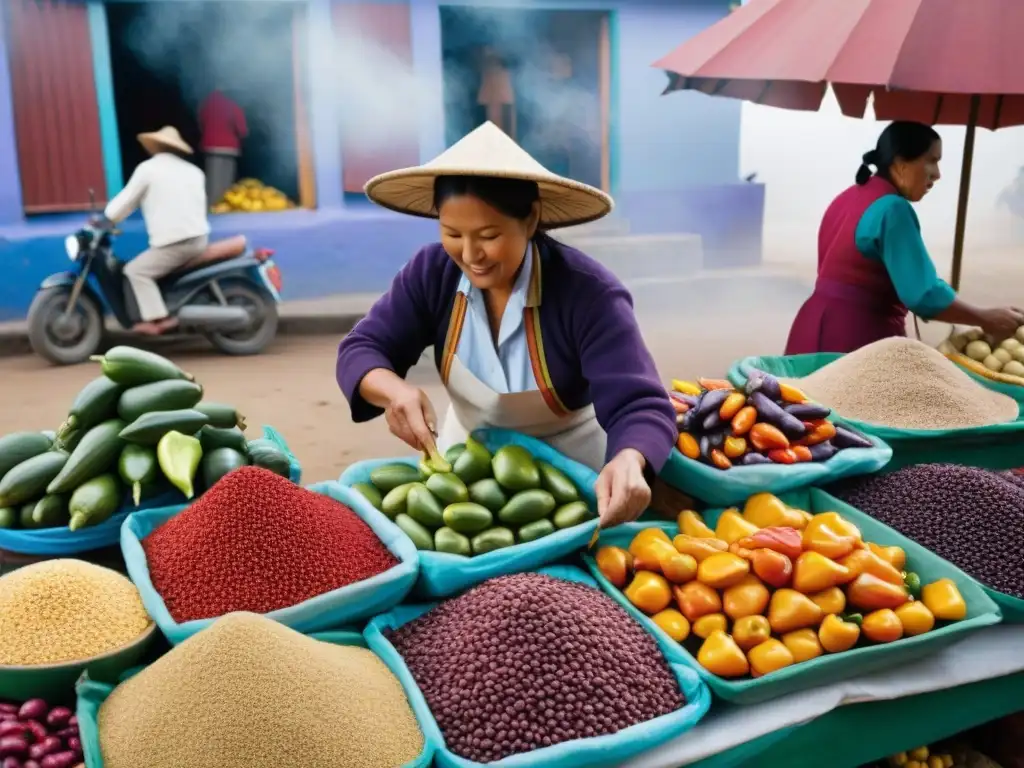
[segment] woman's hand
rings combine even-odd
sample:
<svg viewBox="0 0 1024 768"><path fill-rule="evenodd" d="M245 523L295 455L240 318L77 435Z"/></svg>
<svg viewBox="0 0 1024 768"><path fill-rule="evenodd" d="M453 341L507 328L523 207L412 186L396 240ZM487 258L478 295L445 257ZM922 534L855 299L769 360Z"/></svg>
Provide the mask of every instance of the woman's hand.
<svg viewBox="0 0 1024 768"><path fill-rule="evenodd" d="M432 404L424 391L403 381L401 386L396 387L385 409L385 418L391 432L419 452L435 451L436 417Z"/></svg>
<svg viewBox="0 0 1024 768"><path fill-rule="evenodd" d="M981 326L984 331L1000 340L1013 336L1019 327L1024 326L1024 311L1013 307L984 310Z"/></svg>
<svg viewBox="0 0 1024 768"><path fill-rule="evenodd" d="M595 486L601 528L607 528L626 522L632 522L650 505L652 493L643 472L647 461L642 454L634 449L623 449L602 469Z"/></svg>

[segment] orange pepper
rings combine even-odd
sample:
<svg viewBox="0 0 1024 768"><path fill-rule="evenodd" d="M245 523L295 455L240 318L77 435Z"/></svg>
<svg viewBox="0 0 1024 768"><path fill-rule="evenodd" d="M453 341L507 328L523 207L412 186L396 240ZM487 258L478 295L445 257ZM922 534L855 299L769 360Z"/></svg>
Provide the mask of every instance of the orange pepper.
<svg viewBox="0 0 1024 768"><path fill-rule="evenodd" d="M716 448L710 450L709 457L712 465L719 469L724 470L731 468L733 466L731 461L722 450Z"/></svg>
<svg viewBox="0 0 1024 768"><path fill-rule="evenodd" d="M784 402L791 404L801 404L807 402L807 397L803 392L794 386L779 381L780 399Z"/></svg>
<svg viewBox="0 0 1024 768"><path fill-rule="evenodd" d="M712 632L719 631L726 632L728 628L728 621L726 615L719 613L714 613L703 616L695 621L692 626L694 635L706 639Z"/></svg>
<svg viewBox="0 0 1024 768"><path fill-rule="evenodd" d="M670 582L677 584L682 584L692 580L697 575L698 564L692 556L680 553L673 547L671 553L667 555L660 561L661 571Z"/></svg>
<svg viewBox="0 0 1024 768"><path fill-rule="evenodd" d="M896 570L901 571L905 570L906 562L906 554L904 550L898 546L882 546L872 542L868 542L867 546L872 552L893 566Z"/></svg>
<svg viewBox="0 0 1024 768"><path fill-rule="evenodd" d="M728 552L736 555L746 560L751 560L753 551L741 546L739 542L734 542L729 545Z"/></svg>
<svg viewBox="0 0 1024 768"><path fill-rule="evenodd" d="M801 439L800 443L805 446L813 446L822 443L835 437L836 431L834 424L826 420L820 420L815 422L804 422L807 429L805 436Z"/></svg>
<svg viewBox="0 0 1024 768"><path fill-rule="evenodd" d="M609 546L602 546L596 553L595 560L599 570L614 586L621 590L625 587L629 580L632 570L632 555L627 551L619 547Z"/></svg>
<svg viewBox="0 0 1024 768"><path fill-rule="evenodd" d="M865 637L874 642L881 643L892 642L899 639L903 636L903 627L896 613L892 609L884 608L872 612L864 616L861 626L861 630Z"/></svg>
<svg viewBox="0 0 1024 768"><path fill-rule="evenodd" d="M662 562L679 553L671 543L667 543L659 538L651 538L635 548L631 543L630 551L633 555L633 567L635 571L650 571L663 574Z"/></svg>
<svg viewBox="0 0 1024 768"><path fill-rule="evenodd" d="M701 666L718 677L729 678L741 677L749 673L749 664L745 655L732 638L723 631L717 631L712 633L705 639L698 652L697 659Z"/></svg>
<svg viewBox="0 0 1024 768"><path fill-rule="evenodd" d="M752 427L756 424L758 416L757 410L752 406L744 406L733 418L730 424L733 436L743 436L748 434Z"/></svg>
<svg viewBox="0 0 1024 768"><path fill-rule="evenodd" d="M865 572L892 584L903 585L904 581L903 575L888 562L867 548L854 550L839 562L850 572L847 581L851 581Z"/></svg>
<svg viewBox="0 0 1024 768"><path fill-rule="evenodd" d="M691 627L689 621L680 613L674 609L668 608L657 613L651 617L652 622L664 631L676 642L681 643L686 639L690 632Z"/></svg>
<svg viewBox="0 0 1024 768"><path fill-rule="evenodd" d="M716 536L729 544L751 535L757 531L758 527L743 518L737 509L732 508L722 511L715 528Z"/></svg>
<svg viewBox="0 0 1024 768"><path fill-rule="evenodd" d="M767 618L761 615L751 615L739 619L734 623L732 634L738 646L745 652L771 637L771 628Z"/></svg>
<svg viewBox="0 0 1024 768"><path fill-rule="evenodd" d="M793 571L793 564L787 556L779 552L765 548L753 550L750 558L753 571L764 583L776 588L784 587L789 584Z"/></svg>
<svg viewBox="0 0 1024 768"><path fill-rule="evenodd" d="M662 575L646 571L641 571L636 574L624 593L628 600L637 608L650 615L656 614L668 607L672 599L672 589L668 582Z"/></svg>
<svg viewBox="0 0 1024 768"><path fill-rule="evenodd" d="M805 549L818 552L828 558L837 560L846 556L861 544L861 535L859 530L853 525L834 512L824 512L813 516L804 529L803 534L803 544Z"/></svg>
<svg viewBox="0 0 1024 768"><path fill-rule="evenodd" d="M799 461L797 453L791 448L779 449L769 450L766 455L771 461L778 464L789 465L795 464Z"/></svg>
<svg viewBox="0 0 1024 768"><path fill-rule="evenodd" d="M805 463L813 460L813 455L808 447L800 445L793 445L790 450L791 452L796 458L797 463Z"/></svg>
<svg viewBox="0 0 1024 768"><path fill-rule="evenodd" d="M929 632L935 626L935 617L926 605L920 601L912 601L897 607L894 611L902 626L903 634L907 636L915 636Z"/></svg>
<svg viewBox="0 0 1024 768"><path fill-rule="evenodd" d="M635 557L638 549L643 547L653 540L661 540L671 544L672 540L665 531L657 527L649 527L643 529L634 536L628 547L628 551Z"/></svg>
<svg viewBox="0 0 1024 768"><path fill-rule="evenodd" d="M746 403L746 398L744 394L739 392L733 392L728 396L719 409L719 415L722 421L728 421L732 419Z"/></svg>
<svg viewBox="0 0 1024 768"><path fill-rule="evenodd" d="M825 614L838 614L843 612L846 607L846 597L841 588L835 586L811 595L809 595L810 599L821 608Z"/></svg>
<svg viewBox="0 0 1024 768"><path fill-rule="evenodd" d="M806 594L817 593L847 581L848 571L844 566L815 551L810 551L802 553L794 564L792 587L798 591Z"/></svg>
<svg viewBox="0 0 1024 768"><path fill-rule="evenodd" d="M697 379L698 384L706 390L720 390L725 389L730 390L734 389L732 383L725 379L702 378Z"/></svg>
<svg viewBox="0 0 1024 768"><path fill-rule="evenodd" d="M769 493L758 493L748 498L744 505L742 514L743 518L760 528L788 527L796 529L804 528L805 523L798 511L792 509L777 497ZM792 557L787 551L786 554Z"/></svg>
<svg viewBox="0 0 1024 768"><path fill-rule="evenodd" d="M698 567L697 574L697 580L715 589L725 589L738 583L749 573L750 567L749 562L734 554L726 552L712 555L701 562Z"/></svg>
<svg viewBox="0 0 1024 768"><path fill-rule="evenodd" d="M754 574L748 574L739 582L725 589L722 596L724 613L735 620L748 616L762 614L768 606L770 595L767 588Z"/></svg>
<svg viewBox="0 0 1024 768"><path fill-rule="evenodd" d="M677 517L677 523L681 533L690 536L698 538L715 538L714 531L708 527L702 517L698 512L691 510L682 510Z"/></svg>
<svg viewBox="0 0 1024 768"><path fill-rule="evenodd" d="M741 437L730 436L725 438L722 450L728 458L733 459L744 456L748 451L747 441Z"/></svg>
<svg viewBox="0 0 1024 768"><path fill-rule="evenodd" d="M774 638L769 638L749 651L748 660L752 676L756 678L793 664L795 660L793 654L785 644Z"/></svg>
<svg viewBox="0 0 1024 768"><path fill-rule="evenodd" d="M782 636L781 640L791 653L796 663L807 661L817 657L824 652L816 631L810 628L804 628L787 633Z"/></svg>
<svg viewBox="0 0 1024 768"><path fill-rule="evenodd" d="M673 538L673 545L678 552L692 556L699 563L711 555L727 551L729 544L719 538L698 537L687 534L679 534Z"/></svg>
<svg viewBox="0 0 1024 768"><path fill-rule="evenodd" d="M722 608L721 598L717 591L698 581L692 581L680 586L672 586L672 594L682 614L692 623L706 615L720 612Z"/></svg>
<svg viewBox="0 0 1024 768"><path fill-rule="evenodd" d="M678 437L676 446L680 453L687 458L694 460L700 459L700 449L698 441L694 436L687 432L681 432Z"/></svg>
<svg viewBox="0 0 1024 768"><path fill-rule="evenodd" d="M749 434L750 440L756 449L760 451L769 451L777 449L787 449L791 446L788 438L777 428L772 425L765 422L759 422L751 427Z"/></svg>
<svg viewBox="0 0 1024 768"><path fill-rule="evenodd" d="M773 550L785 555L793 561L803 553L802 537L798 529L791 527L773 526L766 527L739 541L740 546L751 550L761 548Z"/></svg>
<svg viewBox="0 0 1024 768"><path fill-rule="evenodd" d="M837 653L846 651L854 647L859 639L861 630L859 625L836 614L832 614L825 617L818 630L818 637L824 650L830 653Z"/></svg>
<svg viewBox="0 0 1024 768"><path fill-rule="evenodd" d="M821 620L823 614L821 608L812 601L805 595L792 589L784 588L776 591L772 596L769 603L768 618L774 633L783 634L802 628L816 626Z"/></svg>
<svg viewBox="0 0 1024 768"><path fill-rule="evenodd" d="M905 587L887 582L871 574L863 573L850 583L846 590L848 603L861 610L870 611L880 609L893 609L909 601L910 597Z"/></svg>

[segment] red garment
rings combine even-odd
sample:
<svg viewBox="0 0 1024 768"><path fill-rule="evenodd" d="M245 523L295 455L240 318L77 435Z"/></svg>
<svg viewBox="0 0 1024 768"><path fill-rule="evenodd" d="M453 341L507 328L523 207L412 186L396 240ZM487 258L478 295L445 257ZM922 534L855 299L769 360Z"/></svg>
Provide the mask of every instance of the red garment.
<svg viewBox="0 0 1024 768"><path fill-rule="evenodd" d="M814 291L798 312L791 329L786 348L786 355L822 352L847 353L883 338L905 335L905 325L908 309L900 300L885 265L880 261L865 257L856 247L856 229L865 212L878 199L896 191L891 183L873 176L864 186L855 185L840 194L827 209L819 230L818 275Z"/></svg>
<svg viewBox="0 0 1024 768"><path fill-rule="evenodd" d="M214 91L204 101L199 112L199 120L201 132L201 150L206 151L229 151L237 153L241 148L241 142L248 134L247 125L244 113L238 105L220 91Z"/></svg>

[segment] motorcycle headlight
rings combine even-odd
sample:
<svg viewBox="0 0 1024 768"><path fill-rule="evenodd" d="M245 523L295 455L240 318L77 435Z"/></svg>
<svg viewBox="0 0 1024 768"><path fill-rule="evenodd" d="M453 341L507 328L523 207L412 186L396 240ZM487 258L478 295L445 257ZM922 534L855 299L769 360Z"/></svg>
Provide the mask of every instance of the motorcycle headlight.
<svg viewBox="0 0 1024 768"><path fill-rule="evenodd" d="M66 252L70 260L75 261L80 253L80 243L78 237L75 235L71 235L66 238L65 245Z"/></svg>

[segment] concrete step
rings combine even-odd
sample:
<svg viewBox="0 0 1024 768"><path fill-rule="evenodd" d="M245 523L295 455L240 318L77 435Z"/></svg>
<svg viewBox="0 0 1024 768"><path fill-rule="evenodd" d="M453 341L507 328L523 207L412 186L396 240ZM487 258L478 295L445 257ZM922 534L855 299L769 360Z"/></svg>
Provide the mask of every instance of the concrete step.
<svg viewBox="0 0 1024 768"><path fill-rule="evenodd" d="M572 227L561 228L553 231L553 237L568 242L579 237L606 236L621 236L630 233L630 224L627 219L615 216L608 216L596 221Z"/></svg>

